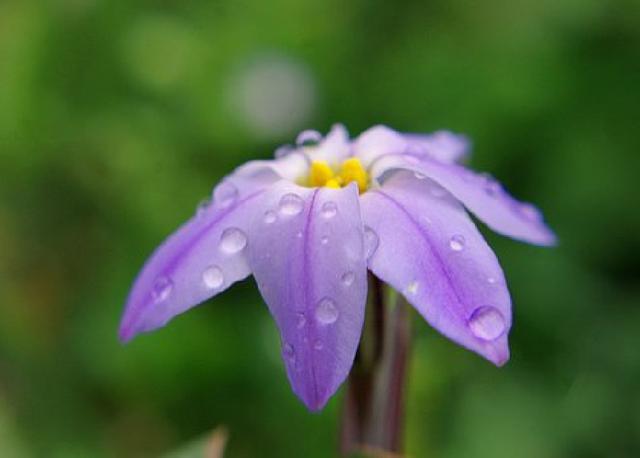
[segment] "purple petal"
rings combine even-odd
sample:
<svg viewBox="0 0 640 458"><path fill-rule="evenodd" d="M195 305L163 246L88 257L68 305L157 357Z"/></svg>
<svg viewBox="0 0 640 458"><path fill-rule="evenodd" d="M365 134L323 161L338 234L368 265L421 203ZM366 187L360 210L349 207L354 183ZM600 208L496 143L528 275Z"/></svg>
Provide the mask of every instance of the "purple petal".
<svg viewBox="0 0 640 458"><path fill-rule="evenodd" d="M432 326L449 338L498 365L504 364L509 356L507 336L511 323L511 302L502 271L494 254L460 204L448 194L433 194L431 189L442 189L430 180L416 178L409 172L398 172L388 179L383 188L368 192L362 196L361 204L367 238L375 240L373 253L369 259L369 267L375 275L401 292Z"/></svg>
<svg viewBox="0 0 640 458"><path fill-rule="evenodd" d="M250 236L249 257L251 267L261 292L279 328L282 341L282 353L288 376L294 391L310 409L317 410L322 408L344 380L352 365L362 330L367 289L366 266L363 250L363 230L359 206L357 186L353 185L341 190L304 188L282 181L269 190L261 200L264 210L276 218L255 219Z"/></svg>
<svg viewBox="0 0 640 458"><path fill-rule="evenodd" d="M127 301L119 332L121 341L128 341L141 332L151 331L164 325L173 317L223 291L236 281L244 279L251 273L247 262L246 251L248 224L259 209L260 198L270 181L246 180L233 176L226 179L214 189L214 201L209 205L199 207L195 215L159 246L146 263L135 281Z"/></svg>
<svg viewBox="0 0 640 458"><path fill-rule="evenodd" d="M403 134L409 145L406 151L417 156L427 156L444 163L453 163L458 162L468 156L470 149L470 141L466 136L446 131L437 131L431 134Z"/></svg>
<svg viewBox="0 0 640 458"><path fill-rule="evenodd" d="M311 161L323 161L328 163L333 166L337 166L349 156L351 151L351 147L347 130L342 124L336 124L322 141L316 147L306 147L305 150Z"/></svg>
<svg viewBox="0 0 640 458"><path fill-rule="evenodd" d="M554 234L545 224L541 214L532 204L519 202L510 196L497 181L486 175L478 174L464 167L454 164L446 164L426 158L417 159L412 156L403 154L385 156L377 161L371 171L373 177L383 177L390 172L400 169L409 170L433 180L439 184L459 200L472 212L492 229L501 234L529 243L541 245L552 245L556 243L556 238Z"/></svg>
<svg viewBox="0 0 640 458"><path fill-rule="evenodd" d="M407 154L420 158L425 157L447 163L452 163L460 160L468 154L470 143L465 136L445 131L440 131L430 134L401 133L383 125L379 125L371 128L361 134L354 142L353 151L361 160L366 167L370 166L376 161L388 155Z"/></svg>

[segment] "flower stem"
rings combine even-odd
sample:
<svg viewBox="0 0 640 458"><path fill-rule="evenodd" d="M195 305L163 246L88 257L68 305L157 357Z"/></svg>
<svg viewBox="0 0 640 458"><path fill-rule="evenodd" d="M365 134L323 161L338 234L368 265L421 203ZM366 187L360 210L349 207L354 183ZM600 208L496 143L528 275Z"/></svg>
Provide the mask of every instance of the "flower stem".
<svg viewBox="0 0 640 458"><path fill-rule="evenodd" d="M362 337L352 372L349 377L344 399L341 423L340 449L343 456L355 453L363 453L375 456L395 456L402 452L404 417L404 392L410 340L409 311L403 298L372 275L370 275L369 304Z"/></svg>

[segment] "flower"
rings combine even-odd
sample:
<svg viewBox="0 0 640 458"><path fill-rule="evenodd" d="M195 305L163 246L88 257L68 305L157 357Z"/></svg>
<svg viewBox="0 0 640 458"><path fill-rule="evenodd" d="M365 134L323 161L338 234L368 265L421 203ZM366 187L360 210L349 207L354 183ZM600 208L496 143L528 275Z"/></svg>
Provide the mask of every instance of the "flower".
<svg viewBox="0 0 640 458"><path fill-rule="evenodd" d="M500 366L509 359L508 334L511 324L511 300L500 265L464 207L498 233L537 245L554 245L555 237L534 206L513 200L493 177L475 173L457 163L466 156L470 145L464 136L442 131L430 135L402 134L382 125L370 128L351 142L344 127L336 124L324 139L314 130L301 133L295 147L280 148L274 160L252 161L238 168L214 189L212 204L201 208L151 255L132 287L120 328L120 340L127 341L139 333L157 329L177 315L229 288L232 284L253 274L281 334L283 359L293 390L312 411L322 408L348 375L361 337L367 294L367 270L402 293L430 325L447 337Z"/></svg>

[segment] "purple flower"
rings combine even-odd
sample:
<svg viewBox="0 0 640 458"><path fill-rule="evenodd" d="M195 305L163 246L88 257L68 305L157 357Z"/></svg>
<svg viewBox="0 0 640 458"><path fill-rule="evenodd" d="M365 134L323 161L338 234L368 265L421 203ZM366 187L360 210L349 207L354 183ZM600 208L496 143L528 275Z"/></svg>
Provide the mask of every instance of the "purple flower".
<svg viewBox="0 0 640 458"><path fill-rule="evenodd" d="M496 258L464 208L471 212L496 232L537 245L553 245L556 239L534 206L518 202L508 195L496 180L456 164L467 154L469 144L465 137L442 131L430 135L402 134L383 126L372 127L351 142L344 127L337 124L325 138L303 131L296 147L280 149L275 160L253 161L241 166L214 189L212 204L202 208L155 251L138 276L129 295L119 335L126 342L139 333L157 329L177 315L229 288L232 284L253 274L280 331L284 362L293 390L312 411L322 408L348 375L361 337L367 294L367 270L400 292L433 327L452 340L500 366L510 358L507 337L511 324L511 303L503 272Z"/></svg>

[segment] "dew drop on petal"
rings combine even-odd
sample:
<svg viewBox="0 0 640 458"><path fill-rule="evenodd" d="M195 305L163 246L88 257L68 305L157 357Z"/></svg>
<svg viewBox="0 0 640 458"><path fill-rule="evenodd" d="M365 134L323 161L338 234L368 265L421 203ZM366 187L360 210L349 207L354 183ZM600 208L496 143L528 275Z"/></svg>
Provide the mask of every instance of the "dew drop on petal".
<svg viewBox="0 0 640 458"><path fill-rule="evenodd" d="M282 145L276 149L274 155L276 159L280 159L286 156L295 150L294 149L291 145Z"/></svg>
<svg viewBox="0 0 640 458"><path fill-rule="evenodd" d="M452 250L458 252L463 250L465 246L465 240L463 236L458 234L456 234L450 238L449 245L451 249Z"/></svg>
<svg viewBox="0 0 640 458"><path fill-rule="evenodd" d="M291 216L299 214L303 210L304 203L301 197L296 194L292 193L288 193L283 196L280 201L279 206L280 211L282 214Z"/></svg>
<svg viewBox="0 0 640 458"><path fill-rule="evenodd" d="M520 204L519 210L521 215L526 219L534 222L538 222L542 220L542 215L539 209L538 209L533 205L528 203Z"/></svg>
<svg viewBox="0 0 640 458"><path fill-rule="evenodd" d="M323 298L319 303L315 311L315 316L318 322L322 324L332 324L337 320L339 313L335 303L332 299L328 298Z"/></svg>
<svg viewBox="0 0 640 458"><path fill-rule="evenodd" d="M325 218L329 219L334 217L337 213L337 206L335 202L329 201L323 204L321 211L321 215Z"/></svg>
<svg viewBox="0 0 640 458"><path fill-rule="evenodd" d="M305 314L300 312L301 313L296 313L296 325L298 329L302 329L306 324L306 318Z"/></svg>
<svg viewBox="0 0 640 458"><path fill-rule="evenodd" d="M469 320L469 326L473 334L479 338L488 341L492 341L498 338L505 332L506 324L503 316L495 307L489 306L483 306L476 309Z"/></svg>
<svg viewBox="0 0 640 458"><path fill-rule="evenodd" d="M296 139L296 146L307 146L315 144L322 140L322 135L320 132L313 130L305 130L298 135Z"/></svg>
<svg viewBox="0 0 640 458"><path fill-rule="evenodd" d="M377 234L370 227L366 226L364 229L364 241L365 255L366 259L371 258L377 249L379 244L379 238Z"/></svg>
<svg viewBox="0 0 640 458"><path fill-rule="evenodd" d="M203 271L202 278L204 283L207 288L213 289L217 289L221 287L224 281L224 275L221 269L217 265L213 265L208 267Z"/></svg>
<svg viewBox="0 0 640 458"><path fill-rule="evenodd" d="M487 280L488 283L491 284L495 284L497 281L495 277L488 277Z"/></svg>
<svg viewBox="0 0 640 458"><path fill-rule="evenodd" d="M327 236L323 236L321 239L321 244L323 245L327 245L329 242L329 237Z"/></svg>
<svg viewBox="0 0 640 458"><path fill-rule="evenodd" d="M242 250L246 247L247 243L247 238L244 232L237 228L228 228L222 233L220 243L220 249L224 252L228 254L234 254Z"/></svg>
<svg viewBox="0 0 640 458"><path fill-rule="evenodd" d="M235 185L227 181L223 181L214 189L213 196L214 201L217 206L221 208L227 208L231 206L236 200L238 196L238 190Z"/></svg>
<svg viewBox="0 0 640 458"><path fill-rule="evenodd" d="M264 217L264 223L267 224L272 224L277 220L277 216L275 212L268 210L270 211L265 212Z"/></svg>
<svg viewBox="0 0 640 458"><path fill-rule="evenodd" d="M151 294L153 299L154 303L158 304L163 302L167 300L171 294L173 289L173 282L169 278L164 276L160 276L155 280Z"/></svg>
<svg viewBox="0 0 640 458"><path fill-rule="evenodd" d="M341 281L343 285L347 287L352 285L355 280L355 276L354 272L349 271L349 272L344 273L341 278Z"/></svg>
<svg viewBox="0 0 640 458"><path fill-rule="evenodd" d="M405 291L407 294L414 295L416 294L418 290L419 284L417 281L413 281L406 287Z"/></svg>
<svg viewBox="0 0 640 458"><path fill-rule="evenodd" d="M323 349L323 345L322 341L318 340L316 340L313 345L314 350L319 351L320 351Z"/></svg>
<svg viewBox="0 0 640 458"><path fill-rule="evenodd" d="M430 194L434 197L439 198L440 198L444 197L447 193L447 191L441 186L436 184L432 184L429 189Z"/></svg>
<svg viewBox="0 0 640 458"><path fill-rule="evenodd" d="M486 193L491 196L494 197L501 191L502 187L500 183L494 179L491 175L485 174L481 176L484 182L483 186Z"/></svg>
<svg viewBox="0 0 640 458"><path fill-rule="evenodd" d="M291 361L295 361L295 351L294 346L288 343L284 343L282 347L282 352L284 357Z"/></svg>
<svg viewBox="0 0 640 458"><path fill-rule="evenodd" d="M415 172L414 175L415 178L419 180L423 180L427 177L422 173L418 172Z"/></svg>
<svg viewBox="0 0 640 458"><path fill-rule="evenodd" d="M206 213L209 208L211 203L209 199L203 199L198 205L196 209L196 215L197 217L201 217Z"/></svg>

